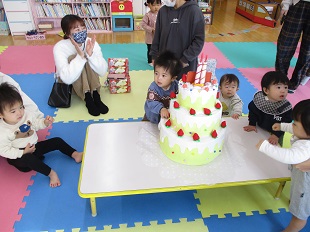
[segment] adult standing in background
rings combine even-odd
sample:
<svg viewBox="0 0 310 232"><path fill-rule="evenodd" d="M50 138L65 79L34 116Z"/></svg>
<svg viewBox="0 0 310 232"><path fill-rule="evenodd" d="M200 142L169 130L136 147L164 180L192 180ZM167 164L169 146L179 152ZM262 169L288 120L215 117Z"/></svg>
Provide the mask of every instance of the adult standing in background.
<svg viewBox="0 0 310 232"><path fill-rule="evenodd" d="M297 62L290 80L290 84L289 89L291 93L295 91L301 83L305 84L305 82L309 79L310 73L310 0L283 0L281 4L282 6L282 10L281 15L286 18L283 23L283 26L279 35L277 45L277 53L276 58L275 69L287 75L291 60L294 54L300 38L302 35L300 50Z"/></svg>
<svg viewBox="0 0 310 232"><path fill-rule="evenodd" d="M107 71L108 66L106 61L103 57L99 44L97 42L94 34L91 38L87 37L87 30L83 19L76 15L65 15L61 21L61 27L64 33L64 40L59 41L54 47L53 51L56 68L56 74L64 83L72 85L75 92L86 104L89 114L97 116L108 113L109 109L101 100L100 93L100 89L101 85L99 80L99 76L104 76Z"/></svg>
<svg viewBox="0 0 310 232"><path fill-rule="evenodd" d="M181 79L182 75L187 73L189 71L197 71L198 56L203 49L205 37L205 24L203 15L201 10L196 2L191 0L161 0L164 4L158 12L154 37L150 53L154 61L162 51L168 50L174 53L177 58L181 60L183 68L177 79Z"/></svg>

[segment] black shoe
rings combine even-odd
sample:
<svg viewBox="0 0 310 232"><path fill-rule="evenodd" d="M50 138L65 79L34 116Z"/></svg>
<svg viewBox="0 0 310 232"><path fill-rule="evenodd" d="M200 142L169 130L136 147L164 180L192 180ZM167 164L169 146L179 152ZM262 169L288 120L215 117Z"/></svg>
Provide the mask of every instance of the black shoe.
<svg viewBox="0 0 310 232"><path fill-rule="evenodd" d="M296 91L297 87L296 85L290 82L289 81L288 88L288 93L291 94L292 94Z"/></svg>
<svg viewBox="0 0 310 232"><path fill-rule="evenodd" d="M90 92L86 92L88 93L85 93L85 98L86 106L88 110L88 113L93 116L99 116L100 114L99 108L95 105L93 98L91 96Z"/></svg>
<svg viewBox="0 0 310 232"><path fill-rule="evenodd" d="M97 91L93 91L93 97L95 105L98 107L101 114L105 114L108 113L109 109L101 100L99 93Z"/></svg>

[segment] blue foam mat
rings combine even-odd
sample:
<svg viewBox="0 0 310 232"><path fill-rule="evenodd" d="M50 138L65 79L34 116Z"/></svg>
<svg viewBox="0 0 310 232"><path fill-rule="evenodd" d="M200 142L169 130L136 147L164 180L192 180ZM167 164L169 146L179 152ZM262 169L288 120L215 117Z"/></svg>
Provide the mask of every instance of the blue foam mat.
<svg viewBox="0 0 310 232"><path fill-rule="evenodd" d="M254 93L258 90L242 75L242 74L238 69L234 68L235 69L216 69L216 77L217 75L218 79L225 74L235 74L239 79L240 84L239 85L239 89L237 93L242 100L243 102L243 111L241 111L245 114L248 114L248 105L250 101L252 101Z"/></svg>
<svg viewBox="0 0 310 232"><path fill-rule="evenodd" d="M54 81L54 74L52 73L50 74L25 74L11 75L12 78L17 82L18 82L21 88L37 105L41 112L42 112L46 115L54 116L55 114L56 108L52 107L51 107L47 104L48 100Z"/></svg>
<svg viewBox="0 0 310 232"><path fill-rule="evenodd" d="M57 172L62 183L62 186L58 188L48 188L49 178L37 173L33 178L34 184L29 186L30 194L24 199L27 203L25 208L21 209L19 213L22 214L22 220L14 224L15 232L27 230L32 231L64 229L69 230L73 228L80 228L85 231L89 226L96 226L101 229L105 225L111 225L116 228L125 223L133 227L135 222L142 222L147 225L151 222L155 220L163 224L165 219L170 219L176 223L180 218L187 218L191 220L202 217L196 206L199 202L194 196L194 191L187 191L177 192L116 197L98 198L97 203L98 214L95 218L91 216L89 200L79 197L77 191L80 168L80 164L77 164L71 159L57 151L46 155L45 162L49 165ZM78 150L83 148L86 130L87 126L94 122L86 122L72 123L54 123L50 136L47 138L60 136L72 146Z"/></svg>

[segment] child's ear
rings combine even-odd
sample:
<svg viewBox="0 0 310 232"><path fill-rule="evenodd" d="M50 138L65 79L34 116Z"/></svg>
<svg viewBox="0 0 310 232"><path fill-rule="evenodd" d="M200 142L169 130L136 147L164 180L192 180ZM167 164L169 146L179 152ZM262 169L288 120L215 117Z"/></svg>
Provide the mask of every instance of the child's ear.
<svg viewBox="0 0 310 232"><path fill-rule="evenodd" d="M264 87L262 88L264 89L262 89L265 94L267 95L268 93L268 88Z"/></svg>
<svg viewBox="0 0 310 232"><path fill-rule="evenodd" d="M173 81L177 79L177 76L175 76L171 78L171 81Z"/></svg>

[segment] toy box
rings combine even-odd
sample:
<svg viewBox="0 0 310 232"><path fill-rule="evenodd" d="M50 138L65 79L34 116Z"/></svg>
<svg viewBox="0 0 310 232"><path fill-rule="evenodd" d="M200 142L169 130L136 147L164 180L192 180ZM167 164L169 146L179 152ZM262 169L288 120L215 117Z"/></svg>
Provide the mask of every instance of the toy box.
<svg viewBox="0 0 310 232"><path fill-rule="evenodd" d="M107 79L107 81L110 93L112 94L125 93L129 93L131 90L131 85L130 76L127 74L108 74Z"/></svg>
<svg viewBox="0 0 310 232"><path fill-rule="evenodd" d="M108 68L109 74L129 74L129 63L128 58L108 58Z"/></svg>
<svg viewBox="0 0 310 232"><path fill-rule="evenodd" d="M134 30L143 30L143 29L140 25L141 21L142 23L143 15L137 15L135 16L134 17Z"/></svg>
<svg viewBox="0 0 310 232"><path fill-rule="evenodd" d="M133 11L132 0L112 0L111 3L111 11L112 15L120 15L131 14L132 16Z"/></svg>
<svg viewBox="0 0 310 232"><path fill-rule="evenodd" d="M280 12L280 6L281 0L275 0L271 1L267 0L237 0L236 12L256 23L259 23L266 26L275 27L277 19L278 19Z"/></svg>

